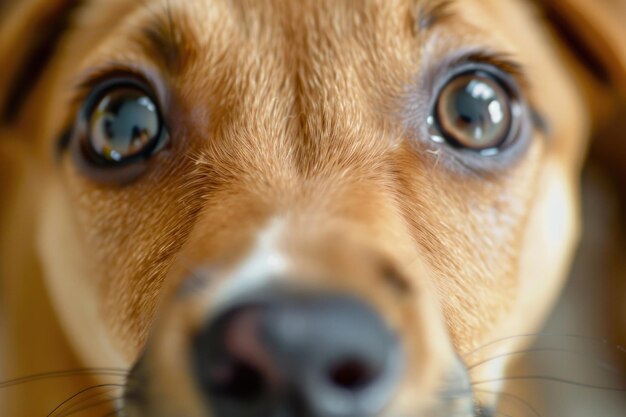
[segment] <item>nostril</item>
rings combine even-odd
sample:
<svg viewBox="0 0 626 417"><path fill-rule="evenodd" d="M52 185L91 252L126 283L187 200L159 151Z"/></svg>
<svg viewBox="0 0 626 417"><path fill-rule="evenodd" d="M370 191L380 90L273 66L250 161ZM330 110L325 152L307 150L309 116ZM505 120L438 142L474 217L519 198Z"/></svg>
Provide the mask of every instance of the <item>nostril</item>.
<svg viewBox="0 0 626 417"><path fill-rule="evenodd" d="M347 358L333 364L328 371L328 378L331 384L341 389L354 392L362 390L371 384L377 377L378 372L365 361L358 358Z"/></svg>
<svg viewBox="0 0 626 417"><path fill-rule="evenodd" d="M359 299L339 294L295 294L277 291L276 293L255 295L248 300L241 300L214 318L197 335L193 345L193 357L198 382L214 417L298 416L333 417L370 417L378 414L391 399L396 386L403 357L398 340L377 312Z"/></svg>
<svg viewBox="0 0 626 417"><path fill-rule="evenodd" d="M266 348L262 340L259 327L266 313L265 307L254 303L246 303L226 311L218 316L198 333L193 345L195 368L201 389L213 408L217 417L229 416L248 417L262 415L260 410L267 406L267 402L271 399L279 381L282 376L273 358Z"/></svg>
<svg viewBox="0 0 626 417"><path fill-rule="evenodd" d="M232 400L253 401L259 399L264 393L266 384L262 375L255 367L242 361L233 361L216 366L211 372L209 384L213 392L221 396L231 398Z"/></svg>

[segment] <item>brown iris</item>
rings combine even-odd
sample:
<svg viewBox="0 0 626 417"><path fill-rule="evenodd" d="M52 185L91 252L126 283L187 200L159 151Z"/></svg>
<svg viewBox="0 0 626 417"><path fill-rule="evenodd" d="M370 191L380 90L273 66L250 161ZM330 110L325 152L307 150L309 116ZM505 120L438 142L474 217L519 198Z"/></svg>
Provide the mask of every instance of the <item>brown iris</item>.
<svg viewBox="0 0 626 417"><path fill-rule="evenodd" d="M131 161L153 150L158 142L162 128L162 122L157 107L152 99L140 89L130 86L111 89L97 102L88 119L88 142L91 152L102 162L108 164L118 164Z"/></svg>
<svg viewBox="0 0 626 417"><path fill-rule="evenodd" d="M484 151L498 148L506 142L510 135L514 110L514 103L510 93L493 77L481 71L460 74L449 81L441 91L435 107L435 117L438 127L445 139L454 146L479 151Z"/></svg>

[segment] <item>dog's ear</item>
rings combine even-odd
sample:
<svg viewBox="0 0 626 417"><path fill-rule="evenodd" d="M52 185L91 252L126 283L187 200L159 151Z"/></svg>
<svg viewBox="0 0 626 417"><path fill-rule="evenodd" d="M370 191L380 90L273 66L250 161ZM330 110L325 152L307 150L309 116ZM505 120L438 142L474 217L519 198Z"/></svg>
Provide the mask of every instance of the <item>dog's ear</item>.
<svg viewBox="0 0 626 417"><path fill-rule="evenodd" d="M0 127L11 125L18 117L29 97L33 92L48 66L65 31L70 23L70 17L81 2L80 0L9 0L2 4L0 18Z"/></svg>
<svg viewBox="0 0 626 417"><path fill-rule="evenodd" d="M601 119L608 117L616 101L626 99L626 1L620 0L537 0L544 13L547 21L569 56L582 83L581 87L590 103L592 112Z"/></svg>

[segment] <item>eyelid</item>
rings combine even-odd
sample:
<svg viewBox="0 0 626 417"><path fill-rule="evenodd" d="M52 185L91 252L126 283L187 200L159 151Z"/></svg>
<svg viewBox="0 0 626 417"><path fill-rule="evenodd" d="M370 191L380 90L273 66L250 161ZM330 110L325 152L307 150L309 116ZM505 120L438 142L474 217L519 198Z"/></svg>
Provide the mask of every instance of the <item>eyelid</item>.
<svg viewBox="0 0 626 417"><path fill-rule="evenodd" d="M415 83L408 90L407 100L408 111L404 119L409 128L412 138L411 142L416 144L418 152L432 153L434 149L437 153L437 163L444 162L448 172L454 175L473 176L485 178L507 169L519 162L532 142L533 131L538 130L536 118L532 117L534 107L530 99L530 84L523 66L508 54L498 53L484 48L468 47L442 56L438 59L424 62L427 67L422 67ZM493 74L505 89L517 99L524 113L520 126L520 135L523 139L516 145L508 146L499 153L497 157L484 157L471 150L452 150L448 146L432 140L432 130L426 121L431 114L440 92L451 78L466 71L482 70L489 74Z"/></svg>
<svg viewBox="0 0 626 417"><path fill-rule="evenodd" d="M481 48L468 48L447 56L438 62L434 67L427 71L426 86L434 94L441 87L440 83L447 78L448 74L458 72L459 68L475 65L492 67L501 72L505 77L510 79L511 83L515 90L526 98L530 96L530 91L532 86L523 65L508 54Z"/></svg>
<svg viewBox="0 0 626 417"><path fill-rule="evenodd" d="M75 107L80 107L97 88L110 80L128 79L131 82L135 81L138 85L143 86L150 92L154 91L156 96L155 99L158 99L158 89L145 74L132 67L116 65L114 66L98 67L90 70L78 77L72 84L72 97L71 102Z"/></svg>
<svg viewBox="0 0 626 417"><path fill-rule="evenodd" d="M79 108L92 91L99 85L110 79L124 79L135 80L139 85L143 85L158 103L160 108L165 111L168 107L169 103L169 91L165 85L158 69L149 66L128 64L114 61L91 67L90 67L74 78L70 84L71 94L71 103L75 108Z"/></svg>
<svg viewBox="0 0 626 417"><path fill-rule="evenodd" d="M473 54L468 57L470 62L477 62L495 67L512 78L516 83L520 90L527 91L531 89L531 84L523 65L508 55L499 53L484 53L482 54Z"/></svg>
<svg viewBox="0 0 626 417"><path fill-rule="evenodd" d="M74 119L70 129L61 139L73 163L84 176L99 183L118 186L128 184L136 180L148 170L150 166L148 161L169 144L170 134L160 106L153 90L143 77L135 77L127 73L119 74L109 72L102 78L96 77L90 78L81 85L83 99L74 112ZM154 103L158 119L158 131L135 152L122 159L114 161L104 158L102 154L93 147L90 120L93 113L103 98L120 91L130 92L141 97L148 97L150 101Z"/></svg>
<svg viewBox="0 0 626 417"><path fill-rule="evenodd" d="M94 85L93 87L86 91L86 95L82 102L80 110L77 114L78 117L86 118L95 108L105 95L113 89L118 89L122 87L140 91L154 102L161 113L160 106L157 99L154 94L152 88L141 79L134 77L127 76L111 76Z"/></svg>

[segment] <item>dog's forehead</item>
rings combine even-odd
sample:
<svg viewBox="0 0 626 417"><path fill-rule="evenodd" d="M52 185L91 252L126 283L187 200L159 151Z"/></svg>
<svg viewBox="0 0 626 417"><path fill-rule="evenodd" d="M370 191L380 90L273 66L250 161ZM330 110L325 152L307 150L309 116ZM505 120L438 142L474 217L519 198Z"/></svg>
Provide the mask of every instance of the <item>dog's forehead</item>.
<svg viewBox="0 0 626 417"><path fill-rule="evenodd" d="M429 31L447 21L464 24L446 25L446 37L460 43L461 39L454 39L455 32L471 42L478 40L474 30L453 11L458 8L456 2L439 0L422 0L304 1L294 2L282 0L253 1L235 0L195 0L184 2L156 0L145 2L115 2L95 1L87 3L75 24L82 39L75 41L92 47L103 39L117 36L118 42L124 42L123 48L129 48L133 43L143 43L151 58L172 69L180 71L184 64L213 65L216 60L238 57L237 65L252 61L259 68L280 62L292 70L299 70L298 64L306 64L317 67L306 76L327 76L314 71L322 71L330 65L333 72L345 67L375 63L386 69L393 67L386 60L413 58L419 59ZM476 9L469 14L470 19L492 15L483 11L486 2L467 0L458 4L463 8ZM231 79L248 75L243 67L227 76ZM483 40L493 39L492 33L486 33ZM220 69L211 65L212 73ZM274 74L274 79L281 79L280 74ZM113 16L125 16L121 19L112 19Z"/></svg>
<svg viewBox="0 0 626 417"><path fill-rule="evenodd" d="M222 24L229 20L245 25L245 31L252 34L256 30L266 32L281 26L292 26L303 30L316 19L329 20L329 26L324 29L341 30L340 26L347 23L357 27L373 14L378 18L400 15L403 26L416 24L420 30L436 24L439 19L450 15L449 11L454 7L456 0L339 0L304 0L296 2L288 0L192 0L188 1L154 0L131 2L120 0L92 0L84 4L89 8L101 10L148 10L165 12L167 14L183 8L190 12L190 16L200 21L211 15L219 15ZM274 23L274 27L260 27L258 23L270 23Z"/></svg>

